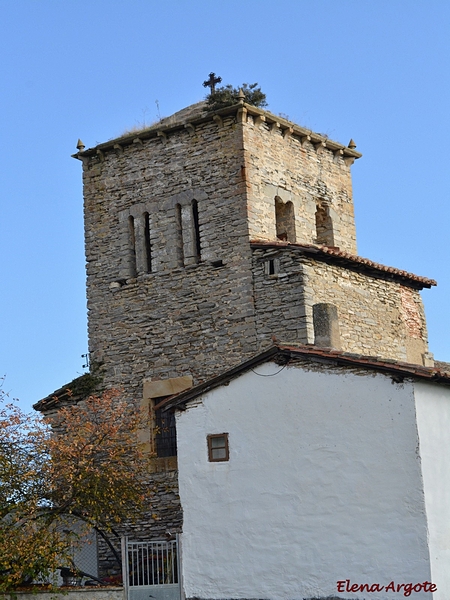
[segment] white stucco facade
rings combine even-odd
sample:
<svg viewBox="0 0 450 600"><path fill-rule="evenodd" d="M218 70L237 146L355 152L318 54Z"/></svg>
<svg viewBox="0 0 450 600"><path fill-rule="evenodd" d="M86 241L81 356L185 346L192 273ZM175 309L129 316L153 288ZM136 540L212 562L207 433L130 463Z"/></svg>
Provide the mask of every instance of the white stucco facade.
<svg viewBox="0 0 450 600"><path fill-rule="evenodd" d="M450 511L447 503L450 479L445 459L433 464L434 454L450 450L445 431L447 423L442 423L438 443L432 436L433 422L450 395L447 387L431 385L416 388L414 382L394 383L388 375L327 366L308 369L297 366L283 368L269 361L186 404L186 410L177 412L177 428L180 496L183 509L183 583L187 598L265 598L270 599L317 598L335 595L344 598L367 598L379 600L404 597L404 589L385 592L385 586L438 581L447 585L442 564L450 565L447 547ZM208 462L207 435L227 432L229 437L229 462ZM425 484L433 485L442 477L447 478L447 487L438 491L439 499L424 494L420 449L424 448ZM383 590L350 592L346 585L378 584ZM413 599L445 598L422 590L410 594ZM427 510L430 516L430 551L435 557L431 572L428 539ZM442 538L439 524L446 514L446 538ZM436 407L433 419L428 414L429 396ZM339 589L337 581L351 580ZM416 420L416 398L418 403L419 429Z"/></svg>
<svg viewBox="0 0 450 600"><path fill-rule="evenodd" d="M438 600L448 600L450 596L450 391L449 387L420 383L415 383L415 392L418 428L420 441L420 453L422 465L429 536L429 547L431 566L431 575L438 588L434 597Z"/></svg>

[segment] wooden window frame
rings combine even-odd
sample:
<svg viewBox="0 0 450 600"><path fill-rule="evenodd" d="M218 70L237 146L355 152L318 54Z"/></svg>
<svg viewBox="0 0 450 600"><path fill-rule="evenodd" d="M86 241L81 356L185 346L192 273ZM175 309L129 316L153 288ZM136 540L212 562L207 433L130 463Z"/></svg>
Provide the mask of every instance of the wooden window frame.
<svg viewBox="0 0 450 600"><path fill-rule="evenodd" d="M278 258L268 258L265 262L265 275L270 278L277 278L279 274L280 270L280 259Z"/></svg>
<svg viewBox="0 0 450 600"><path fill-rule="evenodd" d="M213 434L207 435L208 454L208 458L209 462L222 462L229 461L229 448L228 433L222 433L218 434ZM212 440L218 438L222 437L226 438L225 439L225 444L223 447L225 450L225 457L221 458L213 458L213 450L222 449L222 446L214 448L212 446Z"/></svg>

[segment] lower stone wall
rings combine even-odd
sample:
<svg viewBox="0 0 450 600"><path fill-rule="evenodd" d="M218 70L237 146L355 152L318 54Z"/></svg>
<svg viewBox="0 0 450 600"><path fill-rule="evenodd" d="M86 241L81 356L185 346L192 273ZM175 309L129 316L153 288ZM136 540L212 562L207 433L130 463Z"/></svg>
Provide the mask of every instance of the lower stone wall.
<svg viewBox="0 0 450 600"><path fill-rule="evenodd" d="M258 350L272 344L274 335L277 341L299 343L311 343L313 334L312 315L308 315L305 307L310 304L309 299L306 294L304 263L303 259L293 258L289 252L259 249L254 251L253 258L253 280Z"/></svg>
<svg viewBox="0 0 450 600"><path fill-rule="evenodd" d="M264 249L258 248L253 251L253 278L258 348L272 344L274 338L281 342L293 342L307 344L318 343L314 336L313 306L319 304L336 306L339 327L340 349L347 352L381 357L424 365L428 358L427 332L423 305L419 291L396 281L377 277L353 270L347 267L316 260L303 255L300 250L294 247L270 248Z"/></svg>
<svg viewBox="0 0 450 600"><path fill-rule="evenodd" d="M148 499L148 508L143 516L135 522L130 522L120 527L115 530L119 536L127 536L131 540L168 540L170 535L181 533L182 525L182 513L178 491L178 471L171 471L152 474ZM104 540L98 535L98 550L99 578L118 576L121 572L121 567ZM120 538L110 534L110 539L120 557Z"/></svg>
<svg viewBox="0 0 450 600"><path fill-rule="evenodd" d="M9 596L4 596L9 600L63 600L125 600L124 588L120 587L76 588L72 589L65 587L59 592L45 592L37 591L17 592Z"/></svg>
<svg viewBox="0 0 450 600"><path fill-rule="evenodd" d="M342 351L389 358L396 360L424 364L424 355L428 352L426 327L423 307L419 291L405 287L396 282L377 278L335 265L309 259L306 270L312 305L323 302L337 306Z"/></svg>

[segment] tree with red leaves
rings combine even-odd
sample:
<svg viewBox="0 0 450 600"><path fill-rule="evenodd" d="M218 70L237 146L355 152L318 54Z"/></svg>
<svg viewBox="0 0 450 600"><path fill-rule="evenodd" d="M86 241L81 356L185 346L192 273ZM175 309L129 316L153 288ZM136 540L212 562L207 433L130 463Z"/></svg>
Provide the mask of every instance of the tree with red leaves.
<svg viewBox="0 0 450 600"><path fill-rule="evenodd" d="M74 519L80 520L89 528L94 528L114 550L108 538L115 526L138 515L143 508L145 496L149 493L146 464L147 456L138 444L138 432L145 424L133 406L121 400L119 392L110 390L74 405L61 408L51 417L43 418L23 413L14 402L10 402L0 388L0 594L13 590L25 582L40 578L54 583L56 569L69 565L76 536L66 533Z"/></svg>

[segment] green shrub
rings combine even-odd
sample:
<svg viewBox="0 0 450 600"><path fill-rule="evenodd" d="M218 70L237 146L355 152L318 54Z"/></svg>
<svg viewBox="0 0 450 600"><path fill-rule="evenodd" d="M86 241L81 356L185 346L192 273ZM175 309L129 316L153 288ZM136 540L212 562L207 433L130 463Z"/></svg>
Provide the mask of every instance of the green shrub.
<svg viewBox="0 0 450 600"><path fill-rule="evenodd" d="M245 83L238 88L228 85L217 88L214 92L207 95L206 98L208 110L212 111L227 107L228 106L236 105L240 100L239 96L240 90L241 88L245 97L245 102L254 106L262 108L267 106L266 96L261 90L257 83L249 84Z"/></svg>

